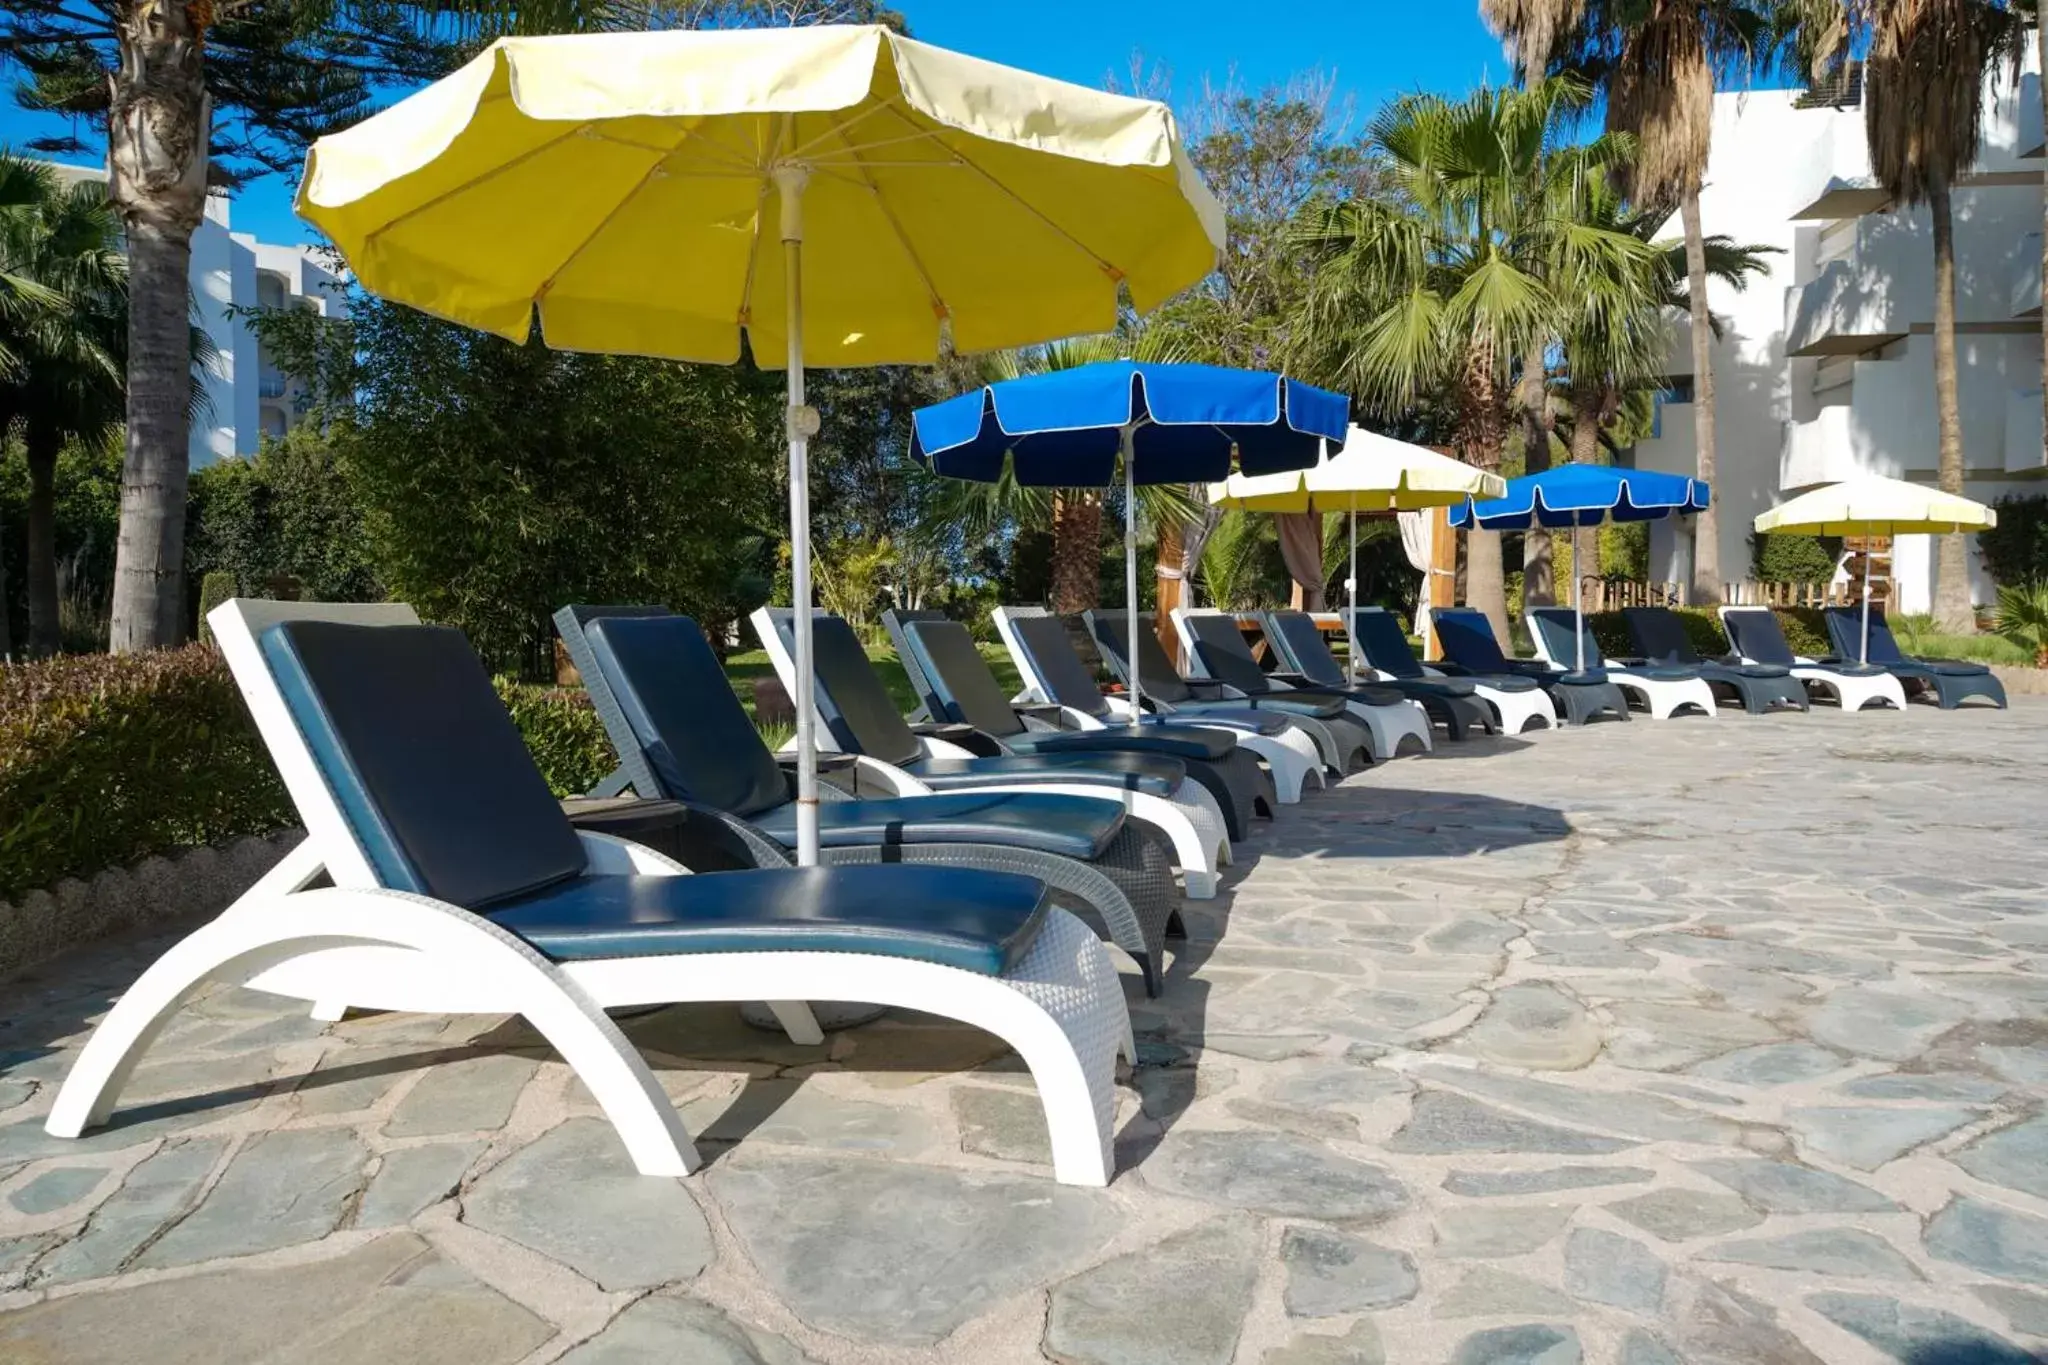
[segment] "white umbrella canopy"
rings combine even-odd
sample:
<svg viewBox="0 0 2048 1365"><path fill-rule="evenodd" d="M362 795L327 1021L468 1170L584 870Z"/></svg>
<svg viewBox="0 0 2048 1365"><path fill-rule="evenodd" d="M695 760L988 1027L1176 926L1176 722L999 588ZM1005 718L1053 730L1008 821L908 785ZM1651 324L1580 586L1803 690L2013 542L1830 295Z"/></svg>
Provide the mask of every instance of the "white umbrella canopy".
<svg viewBox="0 0 2048 1365"><path fill-rule="evenodd" d="M1965 533L1997 526L1997 514L1992 508L1958 495L1901 480L1872 475L1814 489L1758 516L1752 524L1758 533L1789 533L1825 536ZM1868 554L1864 555L1861 627L1861 663L1868 660L1870 591Z"/></svg>
<svg viewBox="0 0 2048 1365"><path fill-rule="evenodd" d="M1504 479L1429 449L1353 426L1349 430L1343 450L1306 470L1259 476L1236 475L1208 487L1210 504L1242 510L1282 513L1407 511L1501 497L1506 492Z"/></svg>
<svg viewBox="0 0 2048 1365"><path fill-rule="evenodd" d="M1357 609L1357 514L1412 511L1504 497L1507 485L1502 478L1429 449L1353 426L1349 430L1343 450L1304 471L1255 476L1239 474L1209 486L1209 503L1226 508L1283 514L1344 512L1349 514L1350 556L1346 601L1351 612ZM1347 651L1347 674L1356 682L1355 651Z"/></svg>

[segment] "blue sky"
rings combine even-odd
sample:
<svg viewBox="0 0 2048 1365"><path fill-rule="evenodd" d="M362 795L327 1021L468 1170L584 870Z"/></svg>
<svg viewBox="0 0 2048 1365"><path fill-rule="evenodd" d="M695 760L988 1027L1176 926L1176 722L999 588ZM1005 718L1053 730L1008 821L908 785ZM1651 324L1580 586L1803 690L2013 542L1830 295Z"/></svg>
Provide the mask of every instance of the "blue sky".
<svg viewBox="0 0 2048 1365"><path fill-rule="evenodd" d="M1232 79L1249 89L1285 82L1297 74L1320 69L1335 81L1340 97L1350 100L1360 125L1388 95L1419 89L1460 92L1484 79L1503 80L1510 74L1500 48L1479 21L1473 0L1156 0L895 0L920 39L1075 82L1098 86L1113 78L1127 86L1134 61L1140 59L1151 78L1169 80L1168 97L1182 107L1198 99L1205 79L1218 85ZM237 196L231 214L233 228L272 241L310 240L312 233L290 213L293 181L273 175L250 185ZM63 121L26 115L0 95L0 145L64 131Z"/></svg>

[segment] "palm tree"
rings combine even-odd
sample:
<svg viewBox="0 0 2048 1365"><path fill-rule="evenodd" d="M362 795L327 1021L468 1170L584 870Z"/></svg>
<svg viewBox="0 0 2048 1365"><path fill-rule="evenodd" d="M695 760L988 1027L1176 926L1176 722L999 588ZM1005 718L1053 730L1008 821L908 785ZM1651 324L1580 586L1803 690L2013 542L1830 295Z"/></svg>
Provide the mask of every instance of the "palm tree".
<svg viewBox="0 0 2048 1365"><path fill-rule="evenodd" d="M1481 89L1456 102L1432 95L1407 96L1387 105L1372 125L1370 143L1386 194L1316 207L1298 227L1319 258L1293 336L1298 355L1293 371L1351 393L1367 409L1392 418L1436 407L1461 459L1492 471L1502 463L1513 364L1530 346L1558 333L1561 288L1612 297L1650 251L1639 238L1574 219L1581 185L1628 155L1628 139L1608 135L1575 145L1562 135L1569 115L1586 104L1588 90L1574 81L1550 77L1525 90ZM1487 614L1504 640L1508 626L1498 534L1474 531L1467 541L1468 598Z"/></svg>
<svg viewBox="0 0 2048 1365"><path fill-rule="evenodd" d="M1698 477L1710 484L1717 475L1712 329L1708 308L1708 269L1699 198L1710 154L1714 96L1717 86L1756 67L1770 29L1770 0L1588 0L1570 59L1598 79L1606 99L1606 128L1632 134L1638 150L1624 187L1639 206L1677 207L1684 232L1691 318L1690 337L1694 368L1694 419ZM1719 602L1722 593L1717 510L1712 507L1699 515L1695 536L1693 596L1704 603Z"/></svg>
<svg viewBox="0 0 2048 1365"><path fill-rule="evenodd" d="M1547 76L1553 58L1583 18L1586 0L1480 0L1481 17L1493 32L1504 40L1525 89ZM1550 404L1545 360L1553 337L1532 340L1523 352L1516 400L1522 414L1524 470L1534 475L1549 467L1555 420ZM1555 595L1549 532L1534 527L1524 535L1524 602L1532 605L1553 603Z"/></svg>
<svg viewBox="0 0 2048 1365"><path fill-rule="evenodd" d="M1797 26L1796 47L1813 71L1821 72L1846 60L1851 47L1867 42L1863 102L1872 174L1897 203L1929 208L1934 252L1934 359L1940 488L1961 494L1964 474L1955 337L1955 274L1952 197L1955 180L1973 165L1980 147L1985 76L2003 58L2013 62L2015 77L2023 38L2021 5L1997 0L1788 0L1787 15ZM1939 627L1954 634L1976 630L1964 536L1951 535L1940 538L1934 606Z"/></svg>
<svg viewBox="0 0 2048 1365"><path fill-rule="evenodd" d="M68 440L102 436L119 425L123 409L124 339L127 307L125 262L118 246L118 224L103 187L90 181L64 190L48 167L0 152L0 274L14 283L12 304L0 309L0 431L20 425L30 478L26 555L31 654L53 654L59 641L56 549L55 479L58 456Z"/></svg>
<svg viewBox="0 0 2048 1365"><path fill-rule="evenodd" d="M1569 414L1568 449L1573 463L1596 463L1603 447L1629 444L1617 427L1647 432L1650 395L1662 386L1671 320L1692 313L1685 243L1652 241L1665 214L1637 209L1622 199L1610 176L1588 177L1578 213L1582 221L1638 238L1653 247L1621 308L1598 294L1568 296L1582 305L1569 311L1562 340L1564 376L1560 384ZM1703 242L1708 275L1739 291L1768 270L1767 259L1777 248L1738 244L1724 235L1713 235ZM1574 572L1583 575L1590 537L1582 533L1574 537ZM1713 338L1719 339L1719 323L1708 315Z"/></svg>

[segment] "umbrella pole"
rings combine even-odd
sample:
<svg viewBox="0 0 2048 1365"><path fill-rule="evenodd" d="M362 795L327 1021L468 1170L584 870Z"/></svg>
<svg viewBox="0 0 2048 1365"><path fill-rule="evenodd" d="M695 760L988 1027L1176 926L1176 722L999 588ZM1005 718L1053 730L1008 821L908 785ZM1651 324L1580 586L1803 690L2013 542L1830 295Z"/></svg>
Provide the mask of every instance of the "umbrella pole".
<svg viewBox="0 0 2048 1365"><path fill-rule="evenodd" d="M1349 564L1347 584L1347 617L1345 623L1345 637L1347 645L1347 684L1355 688L1357 684L1357 650L1353 634L1357 609L1356 493L1351 496L1349 518Z"/></svg>
<svg viewBox="0 0 2048 1365"><path fill-rule="evenodd" d="M1574 580L1574 589L1575 637L1577 662L1576 671L1583 673L1586 667L1584 644L1585 629L1582 606L1582 587L1584 575L1581 571L1581 566L1574 562L1573 566Z"/></svg>
<svg viewBox="0 0 2048 1365"><path fill-rule="evenodd" d="M1870 593L1870 562L1872 557L1869 537L1866 535L1863 555L1861 629L1860 663L1868 664Z"/></svg>
<svg viewBox="0 0 2048 1365"><path fill-rule="evenodd" d="M1126 425L1122 433L1122 459L1125 501L1125 554L1129 680L1128 696L1134 725L1142 721L1142 688L1140 679L1139 610L1137 589L1135 484L1133 455L1135 423Z"/></svg>
<svg viewBox="0 0 2048 1365"><path fill-rule="evenodd" d="M792 699L795 716L797 763L797 863L804 868L819 862L818 776L814 729L815 704L812 665L813 622L808 487L808 441L817 429L817 414L806 406L801 287L803 226L802 200L809 169L797 164L779 163L772 169L780 200L780 234L783 247L786 301L787 363L787 431L789 443L790 512L795 690Z"/></svg>

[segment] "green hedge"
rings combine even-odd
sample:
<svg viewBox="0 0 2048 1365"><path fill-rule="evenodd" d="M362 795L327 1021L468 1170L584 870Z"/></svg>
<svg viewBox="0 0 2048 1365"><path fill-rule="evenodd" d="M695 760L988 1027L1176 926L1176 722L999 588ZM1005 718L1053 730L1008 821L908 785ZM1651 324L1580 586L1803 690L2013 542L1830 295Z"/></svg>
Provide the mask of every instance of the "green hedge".
<svg viewBox="0 0 2048 1365"><path fill-rule="evenodd" d="M130 656L78 655L0 669L0 898L141 859L152 852L271 831L295 822L290 805L220 657L209 646L193 645L182 649Z"/></svg>
<svg viewBox="0 0 2048 1365"><path fill-rule="evenodd" d="M601 722L586 693L580 689L523 684L499 676L495 684L543 775L557 797L589 792L617 766L613 751Z"/></svg>
<svg viewBox="0 0 2048 1365"><path fill-rule="evenodd" d="M1795 653L1810 656L1824 656L1832 652L1820 610L1813 608L1776 608L1781 628ZM1728 653L1729 643L1714 609L1677 607L1674 612L1685 626L1692 649L1703 658L1714 658ZM1637 653L1622 611L1591 613L1586 619L1604 655L1611 657L1628 657Z"/></svg>
<svg viewBox="0 0 2048 1365"><path fill-rule="evenodd" d="M129 656L80 655L0 668L0 900L173 849L265 833L296 824L296 816L219 653L197 643L181 649ZM588 790L612 770L614 759L600 721L582 691L499 681L498 689L553 790L560 796Z"/></svg>

